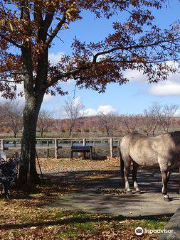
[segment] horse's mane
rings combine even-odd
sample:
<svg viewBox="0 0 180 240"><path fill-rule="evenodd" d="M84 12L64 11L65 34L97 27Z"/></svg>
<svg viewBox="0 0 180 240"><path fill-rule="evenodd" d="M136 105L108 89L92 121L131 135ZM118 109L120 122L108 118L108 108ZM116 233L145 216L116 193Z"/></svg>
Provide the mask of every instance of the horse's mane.
<svg viewBox="0 0 180 240"><path fill-rule="evenodd" d="M180 131L174 131L176 132L172 132L169 134L173 137L175 137L179 136L180 138Z"/></svg>

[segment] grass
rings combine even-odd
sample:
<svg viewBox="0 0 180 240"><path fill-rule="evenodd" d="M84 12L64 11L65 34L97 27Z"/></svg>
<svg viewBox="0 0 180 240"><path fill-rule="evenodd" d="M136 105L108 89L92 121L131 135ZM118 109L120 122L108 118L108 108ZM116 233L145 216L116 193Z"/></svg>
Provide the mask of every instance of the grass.
<svg viewBox="0 0 180 240"><path fill-rule="evenodd" d="M0 239L20 239L24 240L29 239L80 239L139 239L134 232L136 227L140 226L140 227L148 229L163 229L169 218L165 217L158 217L150 219L131 218L129 219L122 216L110 216L103 214L94 214L82 212L62 211L56 208L52 209L40 208L39 201L42 196L35 194L31 194L31 198L27 198L10 200L0 200ZM158 234L153 234L149 235L147 234L140 238L143 239L157 239ZM43 205L46 201L46 199L40 203Z"/></svg>

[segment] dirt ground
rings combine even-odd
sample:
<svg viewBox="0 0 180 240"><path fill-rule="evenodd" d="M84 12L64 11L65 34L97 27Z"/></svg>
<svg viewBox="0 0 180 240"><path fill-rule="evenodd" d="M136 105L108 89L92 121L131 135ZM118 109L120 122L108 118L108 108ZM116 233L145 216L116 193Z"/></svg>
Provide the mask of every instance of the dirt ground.
<svg viewBox="0 0 180 240"><path fill-rule="evenodd" d="M115 240L140 239L135 233L135 227L140 227L150 229L163 229L169 220L171 216L160 216L136 217L132 216L128 217L120 215L116 216L99 212L86 212L85 209L77 209L69 210L57 207L46 207L52 204L57 203L57 201L70 197L79 192L84 191L89 192L89 189L94 189L98 186L103 185L96 194L101 197L118 199L119 193L116 188L120 186L120 179L119 162L118 158L113 159L99 160L68 159L61 159L45 158L39 160L43 175L45 181L29 192L18 192L12 188L9 201L0 197L0 239L5 240L20 240L60 239L67 240L71 239L94 240ZM142 183L142 188L147 188L151 192L155 191L159 192L160 185L152 184L149 173L145 174L145 187ZM140 238L145 240L157 239L158 235L157 233L150 234L146 233ZM171 184L173 191L176 191L176 183L173 178ZM93 197L92 206L94 203L94 193L89 197ZM160 176L155 174L155 181ZM103 198L101 206L105 203ZM39 165L37 162L37 168L39 171ZM88 202L87 199L81 201ZM112 208L113 204L110 206Z"/></svg>
<svg viewBox="0 0 180 240"><path fill-rule="evenodd" d="M102 170L106 171L111 170L111 171L115 170L119 170L120 168L119 158L118 157L116 158L109 158L101 160L93 160L78 158L72 158L74 159L66 158L57 159L53 158L41 158L39 159L40 165L42 169L43 173L52 173L63 172L80 171ZM37 168L39 167L37 164Z"/></svg>

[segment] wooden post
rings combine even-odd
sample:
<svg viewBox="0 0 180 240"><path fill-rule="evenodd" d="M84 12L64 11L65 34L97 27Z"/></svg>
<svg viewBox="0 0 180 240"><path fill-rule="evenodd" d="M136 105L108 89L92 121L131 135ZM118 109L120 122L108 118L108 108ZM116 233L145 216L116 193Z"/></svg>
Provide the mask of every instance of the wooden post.
<svg viewBox="0 0 180 240"><path fill-rule="evenodd" d="M179 196L180 194L180 156L179 158Z"/></svg>
<svg viewBox="0 0 180 240"><path fill-rule="evenodd" d="M110 145L110 157L113 158L113 138L111 138L109 139Z"/></svg>
<svg viewBox="0 0 180 240"><path fill-rule="evenodd" d="M4 151L4 141L5 140L1 139L1 150Z"/></svg>
<svg viewBox="0 0 180 240"><path fill-rule="evenodd" d="M120 140L116 141L118 142L117 147L117 153L120 158Z"/></svg>
<svg viewBox="0 0 180 240"><path fill-rule="evenodd" d="M55 157L57 160L58 156L58 139L55 139Z"/></svg>
<svg viewBox="0 0 180 240"><path fill-rule="evenodd" d="M86 146L86 139L84 137L83 142L83 146Z"/></svg>
<svg viewBox="0 0 180 240"><path fill-rule="evenodd" d="M92 147L90 147L90 158L92 161Z"/></svg>
<svg viewBox="0 0 180 240"><path fill-rule="evenodd" d="M47 147L48 145L47 150L47 158L49 158L49 141L47 139ZM42 147L43 145L43 141L41 141L42 143Z"/></svg>
<svg viewBox="0 0 180 240"><path fill-rule="evenodd" d="M86 139L84 137L83 142L83 146L86 146ZM86 157L86 153L84 151L83 155L83 159L87 158Z"/></svg>

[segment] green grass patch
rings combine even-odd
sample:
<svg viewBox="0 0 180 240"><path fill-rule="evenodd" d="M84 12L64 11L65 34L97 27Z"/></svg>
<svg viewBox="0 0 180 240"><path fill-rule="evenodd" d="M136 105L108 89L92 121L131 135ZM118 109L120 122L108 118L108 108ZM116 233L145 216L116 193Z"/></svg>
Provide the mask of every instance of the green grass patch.
<svg viewBox="0 0 180 240"><path fill-rule="evenodd" d="M163 229L169 219L168 217L150 217L145 219L141 218L128 218L121 216L111 216L104 214L95 214L78 211L74 212L70 211L61 211L57 208L48 209L39 207L38 208L39 202L36 203L36 197L32 198L11 200L7 201L2 199L0 201L0 239L17 239L25 240L30 239L49 239L47 240L56 239L107 239L138 239L134 231L137 226L148 229ZM150 237L157 238L158 234L151 234ZM147 234L140 238L143 239L147 239L148 235Z"/></svg>

